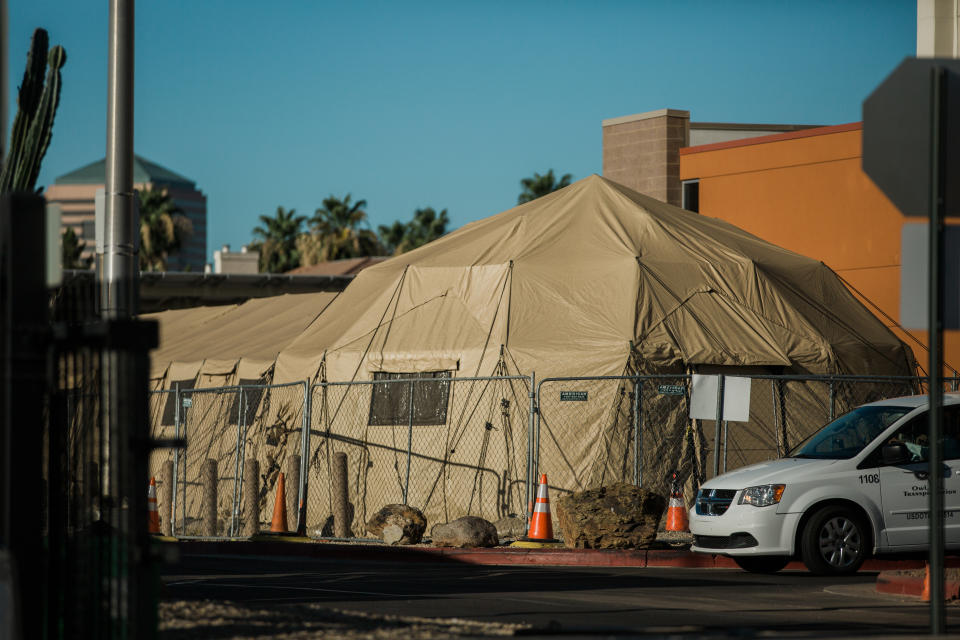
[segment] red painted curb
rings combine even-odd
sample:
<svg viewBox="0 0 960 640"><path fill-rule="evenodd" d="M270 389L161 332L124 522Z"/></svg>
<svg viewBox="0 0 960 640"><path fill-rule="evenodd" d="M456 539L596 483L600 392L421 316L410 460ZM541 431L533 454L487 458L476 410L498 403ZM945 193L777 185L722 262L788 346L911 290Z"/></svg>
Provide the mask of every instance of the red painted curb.
<svg viewBox="0 0 960 640"><path fill-rule="evenodd" d="M240 540L236 541L184 540L173 542L157 542L157 544L176 544L183 553L238 555L268 555L343 558L404 562L454 562L479 565L522 565L555 566L715 568L738 569L736 562L729 556L694 553L684 549L613 550L552 548L505 548L465 549L430 547L405 547L370 544L365 545L316 541L292 543L277 539L262 541ZM924 559L870 559L864 563L861 571L885 571L924 568ZM960 567L960 557L947 557L944 562L946 567ZM793 561L787 565L786 570L807 570L801 562Z"/></svg>

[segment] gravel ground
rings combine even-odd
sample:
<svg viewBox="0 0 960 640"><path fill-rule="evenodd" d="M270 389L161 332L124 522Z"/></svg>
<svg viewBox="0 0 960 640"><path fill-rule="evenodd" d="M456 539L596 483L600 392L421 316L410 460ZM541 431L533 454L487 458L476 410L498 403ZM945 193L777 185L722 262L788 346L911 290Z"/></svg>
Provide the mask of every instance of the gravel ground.
<svg viewBox="0 0 960 640"><path fill-rule="evenodd" d="M300 640L321 638L327 640L372 640L402 638L413 640L438 640L468 637L493 637L512 636L519 630L529 629L527 625L485 623L458 619L378 616L326 608L309 604L286 605L264 609L228 601L166 601L159 604L159 639L164 640L223 640L232 639L255 640Z"/></svg>

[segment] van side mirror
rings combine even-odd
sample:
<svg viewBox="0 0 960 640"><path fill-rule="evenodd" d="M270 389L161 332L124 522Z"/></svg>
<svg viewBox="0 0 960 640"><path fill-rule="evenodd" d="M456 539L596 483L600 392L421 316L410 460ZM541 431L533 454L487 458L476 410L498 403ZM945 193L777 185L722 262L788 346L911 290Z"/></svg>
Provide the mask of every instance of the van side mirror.
<svg viewBox="0 0 960 640"><path fill-rule="evenodd" d="M911 456L905 444L901 443L891 443L883 446L881 452L882 461L884 465L896 465L903 464L910 461Z"/></svg>

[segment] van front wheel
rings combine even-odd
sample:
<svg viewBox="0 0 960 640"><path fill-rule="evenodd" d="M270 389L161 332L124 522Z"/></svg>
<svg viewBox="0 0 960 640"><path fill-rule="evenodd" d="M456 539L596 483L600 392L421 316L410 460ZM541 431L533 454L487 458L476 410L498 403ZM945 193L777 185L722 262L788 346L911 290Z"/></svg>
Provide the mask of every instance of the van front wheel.
<svg viewBox="0 0 960 640"><path fill-rule="evenodd" d="M868 555L869 532L863 518L848 508L837 505L826 507L814 513L803 529L801 541L801 556L804 563L812 573L819 575L846 575L856 573Z"/></svg>

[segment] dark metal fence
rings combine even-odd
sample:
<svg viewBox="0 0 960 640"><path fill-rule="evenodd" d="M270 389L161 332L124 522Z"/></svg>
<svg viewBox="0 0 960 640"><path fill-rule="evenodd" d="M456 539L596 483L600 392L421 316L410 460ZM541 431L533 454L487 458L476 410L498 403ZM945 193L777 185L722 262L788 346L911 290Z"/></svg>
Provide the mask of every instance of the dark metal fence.
<svg viewBox="0 0 960 640"><path fill-rule="evenodd" d="M3 427L0 442L0 556L6 556L3 592L14 596L0 605L0 633L1 637L84 638L150 638L156 631L155 585L147 530L145 461L148 449L146 401L148 350L156 345L156 324L133 321L104 321L99 319L96 283L51 293L46 277L46 218L42 199L31 195L6 196L0 208L0 320L0 418Z"/></svg>

